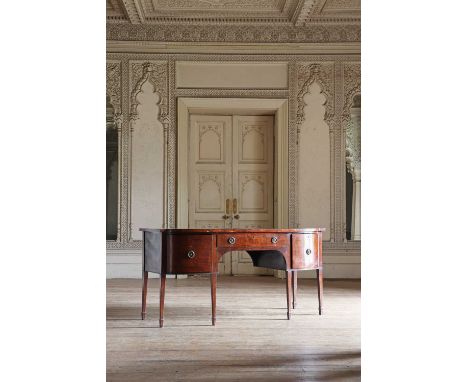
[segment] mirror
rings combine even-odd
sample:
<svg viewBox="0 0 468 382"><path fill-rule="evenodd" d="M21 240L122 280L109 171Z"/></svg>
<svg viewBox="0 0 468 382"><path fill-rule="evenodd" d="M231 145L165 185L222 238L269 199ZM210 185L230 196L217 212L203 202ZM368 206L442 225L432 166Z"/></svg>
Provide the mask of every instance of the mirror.
<svg viewBox="0 0 468 382"><path fill-rule="evenodd" d="M118 175L118 146L119 142L118 131L114 116L114 108L110 101L109 96L106 96L106 240L117 240L118 234L118 188L119 184Z"/></svg>
<svg viewBox="0 0 468 382"><path fill-rule="evenodd" d="M350 117L346 129L346 240L361 240L361 208L360 204L361 198L361 94L354 96L352 105L349 112Z"/></svg>

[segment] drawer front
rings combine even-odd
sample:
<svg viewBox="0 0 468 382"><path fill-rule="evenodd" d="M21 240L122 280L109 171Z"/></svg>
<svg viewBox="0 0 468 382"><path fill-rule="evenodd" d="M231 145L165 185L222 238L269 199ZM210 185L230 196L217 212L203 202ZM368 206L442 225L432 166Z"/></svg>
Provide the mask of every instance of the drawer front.
<svg viewBox="0 0 468 382"><path fill-rule="evenodd" d="M217 246L227 248L250 248L254 249L259 248L267 249L281 247L285 247L289 246L289 234L261 233L248 233L246 234L221 234L217 235Z"/></svg>
<svg viewBox="0 0 468 382"><path fill-rule="evenodd" d="M319 234L292 234L292 269L313 269L319 267L319 253L320 249Z"/></svg>
<svg viewBox="0 0 468 382"><path fill-rule="evenodd" d="M168 260L168 273L176 274L179 273L204 273L211 272L211 255L212 239L211 235L194 235L169 235L168 237L167 250L169 255Z"/></svg>

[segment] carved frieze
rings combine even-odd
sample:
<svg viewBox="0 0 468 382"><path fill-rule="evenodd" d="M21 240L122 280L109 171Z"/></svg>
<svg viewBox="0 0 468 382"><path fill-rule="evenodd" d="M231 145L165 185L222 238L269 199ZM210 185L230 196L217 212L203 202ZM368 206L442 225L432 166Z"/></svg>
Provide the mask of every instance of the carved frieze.
<svg viewBox="0 0 468 382"><path fill-rule="evenodd" d="M360 42L360 24L335 24L325 23L312 26L297 27L282 25L230 25L230 26L214 24L160 24L156 25L142 24L122 24L108 23L106 26L107 40L124 41L147 41L200 42L246 42L269 43L280 42L287 43L298 42L321 43L346 42Z"/></svg>

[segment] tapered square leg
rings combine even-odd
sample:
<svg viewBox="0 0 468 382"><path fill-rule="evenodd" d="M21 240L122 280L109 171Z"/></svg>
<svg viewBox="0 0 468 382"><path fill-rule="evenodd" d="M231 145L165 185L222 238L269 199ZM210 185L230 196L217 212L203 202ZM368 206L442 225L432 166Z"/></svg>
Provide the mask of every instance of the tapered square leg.
<svg viewBox="0 0 468 382"><path fill-rule="evenodd" d="M163 327L164 315L164 304L165 292L166 278L166 274L161 274L160 283L160 317L159 321L161 329Z"/></svg>
<svg viewBox="0 0 468 382"><path fill-rule="evenodd" d="M318 295L319 307L319 315L321 315L323 311L323 269L318 269L316 270L317 280Z"/></svg>
<svg viewBox="0 0 468 382"><path fill-rule="evenodd" d="M142 305L141 316L142 320L145 320L146 316L146 302L147 296L148 276L148 272L144 271L143 274L142 296Z"/></svg>
<svg viewBox="0 0 468 382"><path fill-rule="evenodd" d="M287 302L287 319L290 320L291 311L292 293L292 272L290 271L286 271L287 276L286 279Z"/></svg>
<svg viewBox="0 0 468 382"><path fill-rule="evenodd" d="M293 271L293 308L294 310L297 306L297 271Z"/></svg>
<svg viewBox="0 0 468 382"><path fill-rule="evenodd" d="M211 295L212 315L212 325L214 326L216 323L216 297L217 277L217 273L212 273L211 276Z"/></svg>

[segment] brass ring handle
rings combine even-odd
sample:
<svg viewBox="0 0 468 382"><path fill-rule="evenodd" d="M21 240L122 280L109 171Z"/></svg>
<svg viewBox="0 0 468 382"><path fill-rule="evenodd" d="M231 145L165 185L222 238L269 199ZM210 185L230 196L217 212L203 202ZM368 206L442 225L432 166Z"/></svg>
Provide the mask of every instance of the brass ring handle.
<svg viewBox="0 0 468 382"><path fill-rule="evenodd" d="M192 259L194 258L196 254L195 251L191 250L187 253L188 258Z"/></svg>
<svg viewBox="0 0 468 382"><path fill-rule="evenodd" d="M236 240L234 237L229 237L228 240L229 245L230 244L234 244Z"/></svg>
<svg viewBox="0 0 468 382"><path fill-rule="evenodd" d="M278 238L275 236L271 238L271 242L274 244L276 244L278 242Z"/></svg>
<svg viewBox="0 0 468 382"><path fill-rule="evenodd" d="M310 255L312 251L310 250L312 249L307 249L306 252L307 255Z"/></svg>

